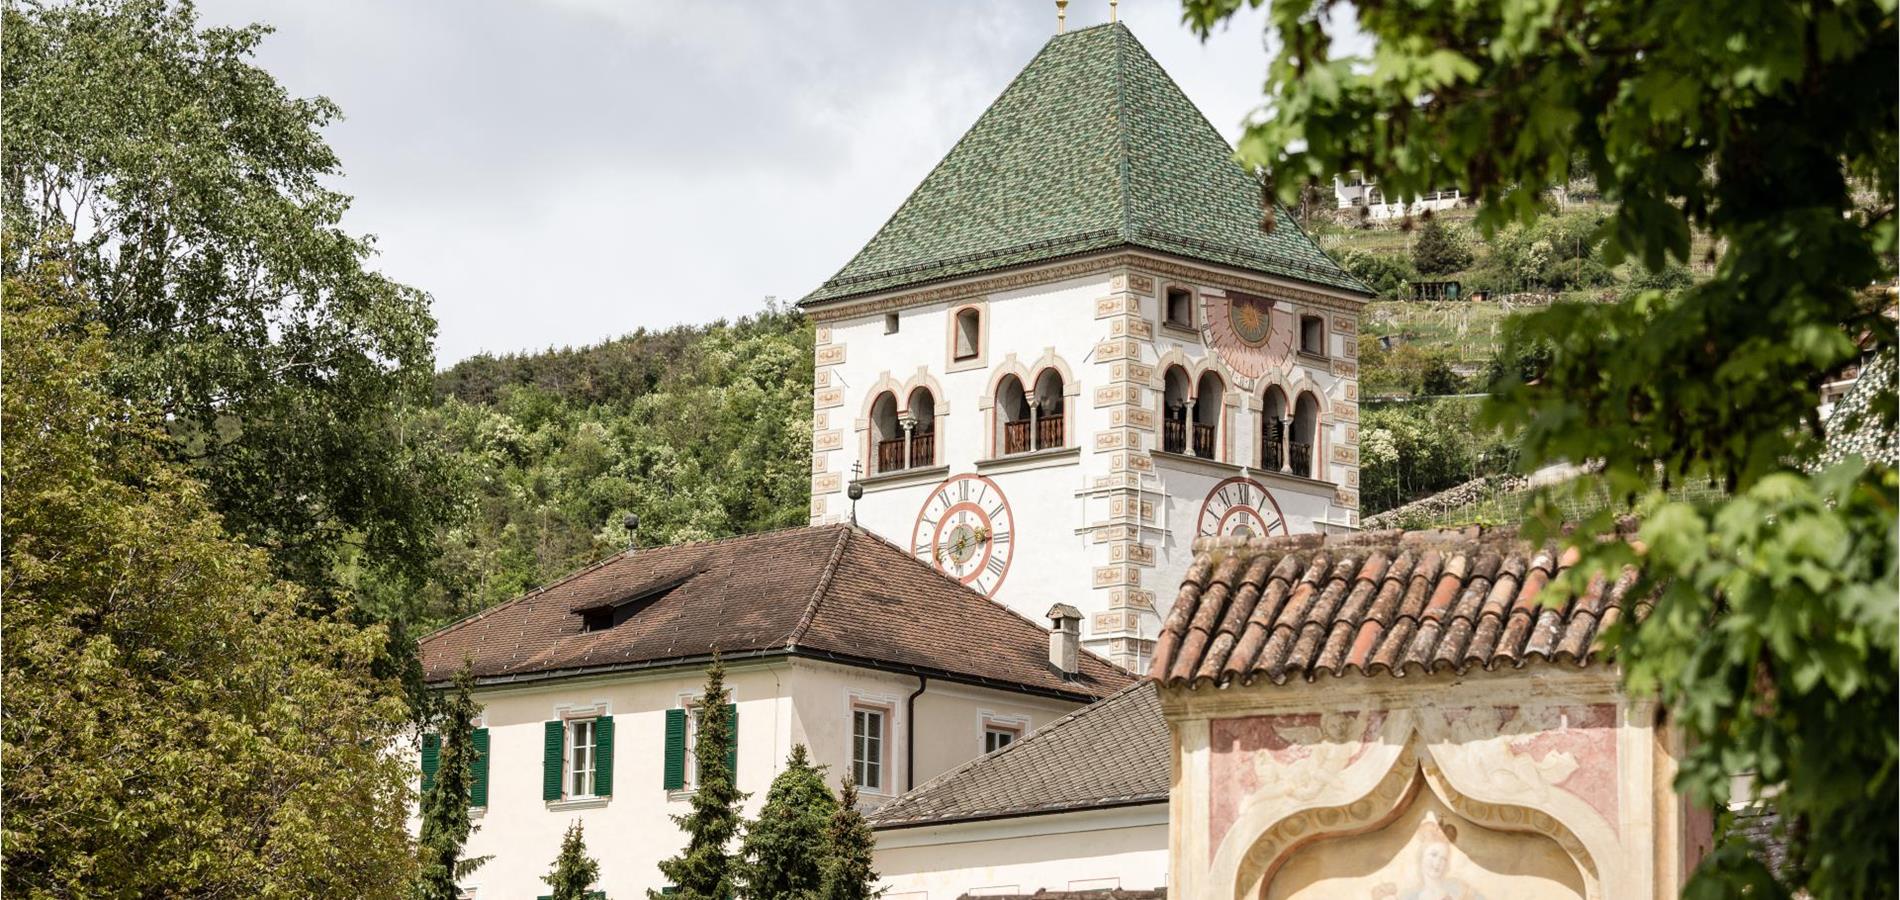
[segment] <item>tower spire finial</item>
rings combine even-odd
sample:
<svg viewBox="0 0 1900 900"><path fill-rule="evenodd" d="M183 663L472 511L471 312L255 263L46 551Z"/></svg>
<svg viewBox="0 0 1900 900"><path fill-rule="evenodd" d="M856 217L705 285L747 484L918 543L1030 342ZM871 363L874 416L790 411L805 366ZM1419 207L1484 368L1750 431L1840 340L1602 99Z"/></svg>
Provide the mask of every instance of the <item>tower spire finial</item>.
<svg viewBox="0 0 1900 900"><path fill-rule="evenodd" d="M1066 10L1069 0L1055 0L1055 4L1057 9L1057 25L1056 34L1063 34L1066 30Z"/></svg>
<svg viewBox="0 0 1900 900"><path fill-rule="evenodd" d="M1118 4L1119 0L1109 0L1110 23L1118 21Z"/></svg>

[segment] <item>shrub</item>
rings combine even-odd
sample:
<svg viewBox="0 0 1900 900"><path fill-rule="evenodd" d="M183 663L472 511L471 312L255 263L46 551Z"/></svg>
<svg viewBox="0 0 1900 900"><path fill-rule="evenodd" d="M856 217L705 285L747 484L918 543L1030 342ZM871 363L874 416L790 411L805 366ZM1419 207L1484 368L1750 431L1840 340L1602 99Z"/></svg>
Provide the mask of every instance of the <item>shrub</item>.
<svg viewBox="0 0 1900 900"><path fill-rule="evenodd" d="M1348 251L1338 258L1341 266L1369 287L1382 299L1402 299L1407 283L1417 278L1410 262L1400 257L1378 255L1362 251Z"/></svg>

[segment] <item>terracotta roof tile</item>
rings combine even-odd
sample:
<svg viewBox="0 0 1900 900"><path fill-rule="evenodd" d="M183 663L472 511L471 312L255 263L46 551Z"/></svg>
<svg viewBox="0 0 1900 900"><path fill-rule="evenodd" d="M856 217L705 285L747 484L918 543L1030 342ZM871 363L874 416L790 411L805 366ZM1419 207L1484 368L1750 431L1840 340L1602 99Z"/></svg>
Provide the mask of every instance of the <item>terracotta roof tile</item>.
<svg viewBox="0 0 1900 900"><path fill-rule="evenodd" d="M1401 676L1416 671L1461 671L1521 666L1532 659L1583 665L1594 654L1596 637L1615 619L1636 578L1628 571L1611 584L1599 577L1561 607L1545 604L1550 581L1575 563L1576 554L1527 544L1512 529L1472 530L1407 532L1394 531L1197 542L1197 555L1160 635L1150 678L1173 685L1265 678L1275 683L1352 672Z"/></svg>
<svg viewBox="0 0 1900 900"><path fill-rule="evenodd" d="M840 525L789 529L719 541L675 545L615 555L522 596L422 638L420 651L426 679L444 682L468 659L478 679L545 677L593 670L689 664L716 652L732 656L783 652L929 671L971 682L1082 697L1102 697L1131 684L1131 676L1086 651L1078 675L1067 679L1049 664L1047 629L962 586L875 535ZM600 630L586 631L582 612L631 609L624 621Z"/></svg>
<svg viewBox="0 0 1900 900"><path fill-rule="evenodd" d="M1153 683L1144 682L1051 722L1017 742L951 770L888 803L866 817L878 829L1027 814L1167 802L1170 783L1170 735Z"/></svg>

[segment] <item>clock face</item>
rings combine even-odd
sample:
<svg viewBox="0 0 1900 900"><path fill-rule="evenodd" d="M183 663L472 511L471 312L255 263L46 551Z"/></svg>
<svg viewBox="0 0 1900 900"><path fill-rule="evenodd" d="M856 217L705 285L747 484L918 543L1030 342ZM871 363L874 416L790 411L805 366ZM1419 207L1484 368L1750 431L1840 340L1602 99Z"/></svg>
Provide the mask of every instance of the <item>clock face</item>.
<svg viewBox="0 0 1900 900"><path fill-rule="evenodd" d="M968 474L951 477L936 487L921 507L913 532L912 553L950 576L987 596L993 596L1008 572L1015 542L1013 517L1007 499L995 483L979 475Z"/></svg>
<svg viewBox="0 0 1900 900"><path fill-rule="evenodd" d="M1258 481L1244 477L1233 477L1220 482L1208 495L1202 506L1198 521L1197 534L1201 536L1248 538L1289 534L1288 527L1275 499Z"/></svg>
<svg viewBox="0 0 1900 900"><path fill-rule="evenodd" d="M1291 311L1276 309L1271 299L1229 290L1224 297L1207 297L1203 303L1204 338L1234 372L1252 380L1284 366L1290 357L1294 341L1294 321Z"/></svg>

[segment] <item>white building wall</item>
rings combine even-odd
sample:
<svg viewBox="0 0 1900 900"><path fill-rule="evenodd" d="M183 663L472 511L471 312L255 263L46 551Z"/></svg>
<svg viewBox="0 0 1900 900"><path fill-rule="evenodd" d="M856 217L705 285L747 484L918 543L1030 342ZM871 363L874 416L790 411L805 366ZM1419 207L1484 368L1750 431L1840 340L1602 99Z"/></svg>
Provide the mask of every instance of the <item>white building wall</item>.
<svg viewBox="0 0 1900 900"><path fill-rule="evenodd" d="M1201 533L1201 509L1223 480L1246 479L1252 492L1270 492L1289 533L1357 527L1358 494L1357 324L1361 298L1243 273L1127 254L868 298L814 311L817 330L812 522L841 521L854 513L845 488L857 476L865 492L854 511L860 525L929 560L936 555L918 524L926 503L948 480L979 476L1007 498L1011 541L1007 570L998 578L976 577L970 584L1036 622L1056 602L1072 604L1085 613L1084 644L1123 666L1140 670ZM1228 290L1269 298L1277 316L1319 315L1325 323L1325 354L1291 353L1278 370L1243 372L1210 346L1209 312L1228 303ZM1065 450L999 457L994 393L1004 374L1017 374L1032 392L1036 375L1051 366L1065 374ZM1216 372L1225 386L1215 460L1189 459L1162 453L1163 377L1169 365L1183 365L1197 389L1201 372ZM889 474L874 471L872 403L889 390L905 409L919 387L936 394L937 453L934 464ZM1309 390L1320 402L1313 478L1260 472L1263 397L1268 385L1279 385L1290 398ZM981 351L974 360L954 360L953 316L967 307L982 314ZM1195 295L1195 327L1184 329L1162 322L1163 297L1170 284L1190 287Z"/></svg>
<svg viewBox="0 0 1900 900"><path fill-rule="evenodd" d="M476 697L490 741L489 806L479 811L465 855L493 857L463 883L481 898L533 898L546 892L541 876L549 872L567 825L582 822L590 851L601 863L599 887L611 898L645 897L645 891L665 886L656 865L683 847L684 835L670 817L688 812L688 793L666 791L663 780L665 712L703 689L702 670L675 670L643 674L624 674L479 690ZM917 678L828 663L781 659L729 662L727 681L739 715L738 787L751 795L743 806L746 817L755 816L794 741L806 743L816 763L827 766L833 783L848 770L850 697L892 699L898 711L890 751L898 777L911 723L903 719L904 697L916 688ZM915 704L918 783L980 754L982 714L1019 719L1030 730L1073 710L1079 703L934 681ZM558 718L563 707L596 707L615 719L613 796L599 801L549 802L542 799L543 723ZM889 790L866 801L888 800Z"/></svg>
<svg viewBox="0 0 1900 900"><path fill-rule="evenodd" d="M1139 806L921 827L878 830L875 863L887 900L953 900L966 894L1032 894L1042 890L1143 890L1168 886L1168 834L1166 803Z"/></svg>

